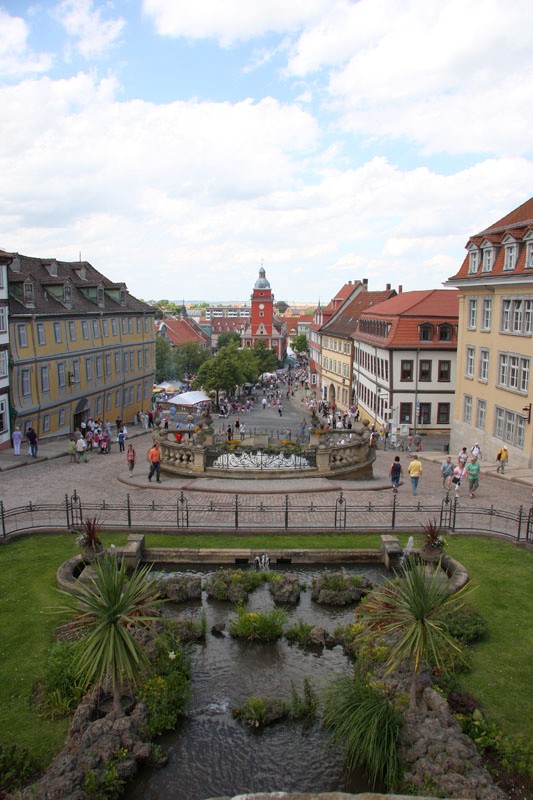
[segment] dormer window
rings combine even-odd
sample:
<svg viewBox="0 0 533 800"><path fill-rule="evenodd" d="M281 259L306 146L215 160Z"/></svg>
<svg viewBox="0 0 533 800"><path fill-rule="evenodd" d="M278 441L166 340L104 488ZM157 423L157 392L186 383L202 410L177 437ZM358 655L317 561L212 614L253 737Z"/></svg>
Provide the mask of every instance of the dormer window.
<svg viewBox="0 0 533 800"><path fill-rule="evenodd" d="M58 264L56 260L54 259L48 266L48 270L49 274L53 277L57 277L58 275Z"/></svg>
<svg viewBox="0 0 533 800"><path fill-rule="evenodd" d="M469 264L468 273L473 274L477 272L479 264L479 254L477 249L470 250L469 260Z"/></svg>
<svg viewBox="0 0 533 800"><path fill-rule="evenodd" d="M504 270L509 271L514 269L516 265L516 256L517 248L516 244L512 243L505 246Z"/></svg>
<svg viewBox="0 0 533 800"><path fill-rule="evenodd" d="M105 296L104 289L101 285L97 289L97 303L99 307L103 307L104 305L104 300Z"/></svg>
<svg viewBox="0 0 533 800"><path fill-rule="evenodd" d="M424 324L420 325L419 329L420 341L433 341L433 325L427 323Z"/></svg>
<svg viewBox="0 0 533 800"><path fill-rule="evenodd" d="M439 341L444 342L450 342L452 339L452 327L448 324L443 324L438 326L438 335Z"/></svg>
<svg viewBox="0 0 533 800"><path fill-rule="evenodd" d="M15 272L19 273L20 271L20 259L18 255L13 258L13 259L10 264L10 268Z"/></svg>
<svg viewBox="0 0 533 800"><path fill-rule="evenodd" d="M71 305L72 303L72 287L68 282L64 287L64 301L65 305Z"/></svg>
<svg viewBox="0 0 533 800"><path fill-rule="evenodd" d="M34 284L30 281L25 281L24 286L24 303L31 306L34 302Z"/></svg>
<svg viewBox="0 0 533 800"><path fill-rule="evenodd" d="M123 287L120 291L120 304L123 306L127 305L126 304L126 291Z"/></svg>
<svg viewBox="0 0 533 800"><path fill-rule="evenodd" d="M494 259L494 248L488 247L483 249L482 272L491 272L493 267Z"/></svg>

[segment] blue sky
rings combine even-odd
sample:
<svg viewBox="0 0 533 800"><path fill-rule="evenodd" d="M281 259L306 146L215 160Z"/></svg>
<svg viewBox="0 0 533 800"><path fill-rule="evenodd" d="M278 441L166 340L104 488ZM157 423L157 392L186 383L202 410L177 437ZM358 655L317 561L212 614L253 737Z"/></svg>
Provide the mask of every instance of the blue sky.
<svg viewBox="0 0 533 800"><path fill-rule="evenodd" d="M133 294L146 299L248 300L262 260L277 299L326 302L347 280L368 277L370 290L403 284L404 290L438 287L459 268L468 236L488 226L532 195L533 56L530 39L532 8L525 0L265 0L65 0L28 3L21 0L0 1L0 172L0 248L29 255L74 260L81 255L113 280L124 280Z"/></svg>

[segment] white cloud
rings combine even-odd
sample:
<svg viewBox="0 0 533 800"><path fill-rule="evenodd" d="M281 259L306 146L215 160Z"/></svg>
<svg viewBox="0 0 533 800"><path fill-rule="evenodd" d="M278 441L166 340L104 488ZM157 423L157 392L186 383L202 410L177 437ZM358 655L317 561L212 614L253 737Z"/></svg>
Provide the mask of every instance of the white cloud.
<svg viewBox="0 0 533 800"><path fill-rule="evenodd" d="M533 88L533 58L527 21L531 14L529 0L453 0L443 3L439 0L362 0L356 4L336 3L319 22L302 33L295 45L288 67L289 73L302 77L324 68L329 70L329 94L343 129L376 140L406 139L421 146L423 153L501 153L514 154L531 152L530 132L533 122L533 110L529 101Z"/></svg>
<svg viewBox="0 0 533 800"><path fill-rule="evenodd" d="M102 8L95 8L93 0L62 0L54 9L54 15L68 34L76 40L76 49L86 59L103 56L117 43L125 25L124 18L102 19Z"/></svg>
<svg viewBox="0 0 533 800"><path fill-rule="evenodd" d="M29 29L27 23L21 17L12 17L0 7L0 78L18 78L32 74L46 72L52 64L52 54L44 53L35 54L29 47L28 43Z"/></svg>
<svg viewBox="0 0 533 800"><path fill-rule="evenodd" d="M238 41L251 39L270 32L281 33L295 31L312 21L317 20L330 4L329 0L244 0L198 0L143 0L143 10L147 17L151 19L158 33L163 36L198 39L209 38L215 39L223 46L229 46Z"/></svg>

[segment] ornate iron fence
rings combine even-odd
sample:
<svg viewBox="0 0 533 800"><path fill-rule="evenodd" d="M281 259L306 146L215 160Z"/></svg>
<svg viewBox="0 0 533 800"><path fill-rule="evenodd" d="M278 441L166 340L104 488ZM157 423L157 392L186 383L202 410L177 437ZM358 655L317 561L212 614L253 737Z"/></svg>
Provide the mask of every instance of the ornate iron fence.
<svg viewBox="0 0 533 800"><path fill-rule="evenodd" d="M406 531L416 530L434 517L442 528L451 532L492 534L519 543L533 543L533 507L525 510L521 505L516 512L498 509L493 506L484 508L461 505L457 498L451 499L448 494L440 504L402 503L394 496L392 502L351 503L341 491L334 501L322 503L295 498L287 494L274 499L259 500L255 497L237 494L216 500L190 500L182 491L173 501L142 503L132 500L129 494L117 502L83 502L75 491L60 504L29 504L8 510L0 500L0 538L5 541L24 532L44 530L76 530L86 517L97 515L104 530L136 530L173 533L180 532L200 533L205 532L308 532L312 533Z"/></svg>

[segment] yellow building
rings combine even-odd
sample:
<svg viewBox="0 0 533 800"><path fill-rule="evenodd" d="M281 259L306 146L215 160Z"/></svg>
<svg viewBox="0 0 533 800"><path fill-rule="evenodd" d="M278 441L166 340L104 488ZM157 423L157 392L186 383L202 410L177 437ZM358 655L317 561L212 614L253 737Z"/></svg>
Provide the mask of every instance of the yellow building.
<svg viewBox="0 0 533 800"><path fill-rule="evenodd" d="M8 269L9 304L11 413L24 434L31 425L40 438L71 434L83 420L90 418L113 422L117 419L133 422L136 412L149 408L155 369L154 309L130 295L125 284L112 282L86 262L63 262L11 254L12 259Z"/></svg>
<svg viewBox="0 0 533 800"><path fill-rule="evenodd" d="M470 447L477 442L481 447L483 462L495 461L497 451L504 445L509 449L509 467L531 467L533 439L532 428L530 371L533 355L533 197L515 210L486 229L470 238L466 248L468 252L459 272L447 282L460 290L456 397L451 439L452 453L457 453L462 446Z"/></svg>
<svg viewBox="0 0 533 800"><path fill-rule="evenodd" d="M322 399L335 406L340 411L347 411L356 401L353 377L354 344L353 337L359 318L363 312L375 304L387 300L397 293L389 287L384 291L368 292L366 279L361 282L354 282L353 290L346 301L320 329L321 339L321 359Z"/></svg>

